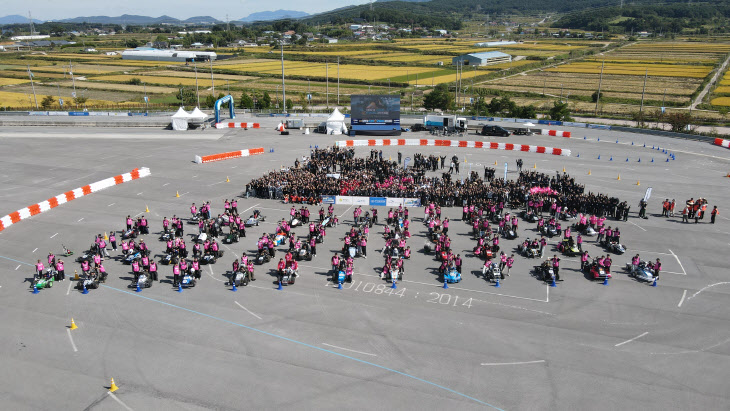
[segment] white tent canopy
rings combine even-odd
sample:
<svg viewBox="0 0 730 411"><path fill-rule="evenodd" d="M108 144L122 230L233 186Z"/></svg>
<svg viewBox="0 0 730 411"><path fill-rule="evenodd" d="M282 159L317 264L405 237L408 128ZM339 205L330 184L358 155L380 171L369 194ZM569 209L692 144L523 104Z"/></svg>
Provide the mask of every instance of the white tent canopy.
<svg viewBox="0 0 730 411"><path fill-rule="evenodd" d="M345 117L336 107L326 121L326 133L332 135L347 134L348 130L345 124Z"/></svg>
<svg viewBox="0 0 730 411"><path fill-rule="evenodd" d="M187 113L181 106L178 111L171 117L172 126L173 130L188 130L188 121L191 117L189 113Z"/></svg>
<svg viewBox="0 0 730 411"><path fill-rule="evenodd" d="M190 114L189 117L190 115L189 121L193 123L201 123L205 121L207 119L208 115L207 115L201 111L197 106Z"/></svg>

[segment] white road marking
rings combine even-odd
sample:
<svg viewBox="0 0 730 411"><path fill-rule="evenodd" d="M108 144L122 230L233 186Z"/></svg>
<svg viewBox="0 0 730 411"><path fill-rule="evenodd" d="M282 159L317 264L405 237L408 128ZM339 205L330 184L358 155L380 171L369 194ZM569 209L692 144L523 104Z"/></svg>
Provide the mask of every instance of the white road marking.
<svg viewBox="0 0 730 411"><path fill-rule="evenodd" d="M163 184L163 186L164 187L170 184L171 183L167 183Z"/></svg>
<svg viewBox="0 0 730 411"><path fill-rule="evenodd" d="M221 282L226 282L223 280L221 280L215 277L213 272L212 267L209 263L208 266L210 272L209 275L215 280Z"/></svg>
<svg viewBox="0 0 730 411"><path fill-rule="evenodd" d="M68 327L66 330L71 344L74 352L78 352L78 350L74 342L72 336L71 331Z"/></svg>
<svg viewBox="0 0 730 411"><path fill-rule="evenodd" d="M685 299L687 292L687 290L684 290L680 302L678 303L678 307L681 307Z"/></svg>
<svg viewBox="0 0 730 411"><path fill-rule="evenodd" d="M143 194L143 192L141 192L139 193L135 194L138 196Z"/></svg>
<svg viewBox="0 0 730 411"><path fill-rule="evenodd" d="M626 220L630 223L641 229L646 232L647 230L640 226L636 224L631 221Z"/></svg>
<svg viewBox="0 0 730 411"><path fill-rule="evenodd" d="M506 297L511 298L547 303L547 300L536 299L532 298L516 296L477 290L455 287L450 285L449 288L452 289L473 292L486 294ZM401 280L401 282L408 283L412 283L435 287L442 287L444 283L438 284L428 283L410 280ZM326 268L299 264L300 267L306 267L330 271L330 268ZM380 276L376 274L370 274L355 272L354 274L362 275L364 276L380 278Z"/></svg>
<svg viewBox="0 0 730 411"><path fill-rule="evenodd" d="M502 306L510 308L520 309L521 310L534 312L547 315L556 315L554 314L538 310L531 309L512 305L494 302L486 301L474 298L472 300L482 302L486 304L490 304Z"/></svg>
<svg viewBox="0 0 730 411"><path fill-rule="evenodd" d="M198 176L199 175L196 175L192 176L192 178L197 178Z"/></svg>
<svg viewBox="0 0 730 411"><path fill-rule="evenodd" d="M647 253L652 254L667 255L671 255L673 254L667 253L653 251L649 251L643 250L632 249L632 251L636 251L638 253Z"/></svg>
<svg viewBox="0 0 730 411"><path fill-rule="evenodd" d="M322 345L342 350L356 353L371 356L376 356L378 355L374 354L358 351L345 348L329 344L325 343L322 343Z"/></svg>
<svg viewBox="0 0 730 411"><path fill-rule="evenodd" d="M128 411L133 411L131 408L124 403L113 393L109 391L108 390L108 395L110 396L121 405Z"/></svg>
<svg viewBox="0 0 730 411"><path fill-rule="evenodd" d="M50 237L51 239L57 236L59 234L57 233L56 233Z"/></svg>
<svg viewBox="0 0 730 411"><path fill-rule="evenodd" d="M238 167L237 166L233 166L230 168L234 169Z"/></svg>
<svg viewBox="0 0 730 411"><path fill-rule="evenodd" d="M223 183L225 183L225 181L219 181L221 182L214 183L209 185L209 186L213 186Z"/></svg>
<svg viewBox="0 0 730 411"><path fill-rule="evenodd" d="M21 266L22 265L18 265L15 270L17 271Z"/></svg>
<svg viewBox="0 0 730 411"><path fill-rule="evenodd" d="M490 366L509 365L522 365L531 364L544 363L547 361L543 360L538 360L534 361L518 362L498 363L481 363L482 366Z"/></svg>
<svg viewBox="0 0 730 411"><path fill-rule="evenodd" d="M34 254L38 249L39 248L35 248L33 251Z"/></svg>
<svg viewBox="0 0 730 411"><path fill-rule="evenodd" d="M680 266L682 268L684 275L687 275L686 271L683 266L678 257L672 250L669 250L672 255L673 255Z"/></svg>
<svg viewBox="0 0 730 411"><path fill-rule="evenodd" d="M112 203L107 206L110 207L114 205L116 203Z"/></svg>
<svg viewBox="0 0 730 411"><path fill-rule="evenodd" d="M143 212L145 211L141 212L135 215L134 217L137 217L145 213Z"/></svg>
<svg viewBox="0 0 730 411"><path fill-rule="evenodd" d="M644 336L648 334L648 332L644 332L638 336L623 342L616 344L615 347L618 347L633 341Z"/></svg>
<svg viewBox="0 0 730 411"><path fill-rule="evenodd" d="M694 353L703 352L712 349L730 342L730 338L727 339L722 341L716 344L706 347L695 350L688 350L676 352L658 352L660 353L652 352L648 354L655 355L674 355Z"/></svg>
<svg viewBox="0 0 730 411"><path fill-rule="evenodd" d="M69 286L68 286L66 295L69 295L73 284L73 280L72 282L69 278Z"/></svg>
<svg viewBox="0 0 730 411"><path fill-rule="evenodd" d="M85 219L83 217L78 220L76 221L78 222L80 222Z"/></svg>
<svg viewBox="0 0 730 411"><path fill-rule="evenodd" d="M255 207L256 207L261 203L258 203L248 208L247 209L240 212L239 215L242 215L246 212L250 210Z"/></svg>
<svg viewBox="0 0 730 411"><path fill-rule="evenodd" d="M220 244L222 245L235 256L238 258L239 258L239 256L236 252L232 250L225 244Z"/></svg>
<svg viewBox="0 0 730 411"><path fill-rule="evenodd" d="M705 287L704 287L698 291L688 298L687 299L688 302L690 300L705 290L718 285L729 284L730 284L730 282L717 282L719 283L712 284Z"/></svg>
<svg viewBox="0 0 730 411"><path fill-rule="evenodd" d="M180 198L181 197L185 195L190 193L188 192L184 192L186 193L180 194Z"/></svg>
<svg viewBox="0 0 730 411"><path fill-rule="evenodd" d="M249 310L236 301L233 302L241 308L248 312L248 313L252 315L260 320L262 319L262 318Z"/></svg>
<svg viewBox="0 0 730 411"><path fill-rule="evenodd" d="M290 210L274 208L262 207L259 208L267 210L272 210L281 211L290 212ZM239 214L241 214L240 212Z"/></svg>

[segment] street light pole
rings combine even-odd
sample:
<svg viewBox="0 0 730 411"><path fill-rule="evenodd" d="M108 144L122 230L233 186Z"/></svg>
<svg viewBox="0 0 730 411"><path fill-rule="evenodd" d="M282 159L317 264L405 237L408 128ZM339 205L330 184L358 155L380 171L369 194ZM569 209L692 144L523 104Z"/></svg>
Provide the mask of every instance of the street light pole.
<svg viewBox="0 0 730 411"><path fill-rule="evenodd" d="M196 91L197 101L197 105L198 109L200 107L199 90L198 84L197 67L197 63L194 59L195 76L196 82Z"/></svg>
<svg viewBox="0 0 730 411"><path fill-rule="evenodd" d="M281 47L281 57L282 79L282 93L283 113L286 114L287 112L286 104L285 83L285 78L284 61L283 46L283 42L282 40Z"/></svg>

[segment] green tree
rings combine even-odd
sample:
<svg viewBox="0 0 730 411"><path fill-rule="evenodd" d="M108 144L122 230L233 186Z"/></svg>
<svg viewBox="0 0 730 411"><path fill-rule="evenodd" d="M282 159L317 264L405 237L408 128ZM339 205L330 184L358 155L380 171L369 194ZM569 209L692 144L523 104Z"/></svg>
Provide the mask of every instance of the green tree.
<svg viewBox="0 0 730 411"><path fill-rule="evenodd" d="M299 96L303 112L308 110L308 101L305 93L301 93Z"/></svg>
<svg viewBox="0 0 730 411"><path fill-rule="evenodd" d="M493 98L489 104L488 109L491 114L498 115L504 115L513 116L517 106L509 97L505 96L500 98Z"/></svg>
<svg viewBox="0 0 730 411"><path fill-rule="evenodd" d="M74 103L77 105L84 105L88 100L88 98L84 96L76 96L78 97L74 98Z"/></svg>
<svg viewBox="0 0 730 411"><path fill-rule="evenodd" d="M551 119L557 121L571 121L570 114L570 110L567 103L564 103L559 101L555 101L553 107L550 109L549 114Z"/></svg>
<svg viewBox="0 0 730 411"><path fill-rule="evenodd" d="M240 108L245 109L251 109L255 106L253 100L250 95L244 91L240 99L239 106Z"/></svg>
<svg viewBox="0 0 730 411"><path fill-rule="evenodd" d="M474 103L471 110L471 114L473 115L480 116L488 114L488 105L483 97L478 97Z"/></svg>
<svg viewBox="0 0 730 411"><path fill-rule="evenodd" d="M207 95L204 101L204 105L207 107L211 108L214 107L216 101L216 97L212 95Z"/></svg>
<svg viewBox="0 0 730 411"><path fill-rule="evenodd" d="M597 91L595 91L591 96L592 102L596 103L599 99L603 98L603 94L602 92L600 93Z"/></svg>
<svg viewBox="0 0 730 411"><path fill-rule="evenodd" d="M667 123L669 123L672 131L679 132L685 131L687 126L692 123L692 116L688 113L678 113L674 112L670 113L666 116Z"/></svg>
<svg viewBox="0 0 730 411"><path fill-rule="evenodd" d="M180 83L177 88L178 88L178 92L176 95L176 99L181 102L182 105L187 106L192 106L196 104L197 100L195 92L191 89L184 88Z"/></svg>
<svg viewBox="0 0 730 411"><path fill-rule="evenodd" d="M133 78L131 78L128 82L128 84L135 85L140 85L142 83L140 79L135 77Z"/></svg>
<svg viewBox="0 0 730 411"><path fill-rule="evenodd" d="M439 84L428 94L424 96L423 103L423 107L429 110L437 109L446 110L450 109L453 105L453 97L449 91L447 84Z"/></svg>
<svg viewBox="0 0 730 411"><path fill-rule="evenodd" d="M55 101L54 97L50 95L48 95L44 97L41 103L41 106L42 108L47 110L48 109L52 106Z"/></svg>
<svg viewBox="0 0 730 411"><path fill-rule="evenodd" d="M291 99L287 99L286 102L286 107L288 111L291 111L293 109L294 105L293 101Z"/></svg>
<svg viewBox="0 0 730 411"><path fill-rule="evenodd" d="M260 105L262 109L269 109L271 106L271 101L272 103L271 97L267 91L264 91L263 95L260 101Z"/></svg>

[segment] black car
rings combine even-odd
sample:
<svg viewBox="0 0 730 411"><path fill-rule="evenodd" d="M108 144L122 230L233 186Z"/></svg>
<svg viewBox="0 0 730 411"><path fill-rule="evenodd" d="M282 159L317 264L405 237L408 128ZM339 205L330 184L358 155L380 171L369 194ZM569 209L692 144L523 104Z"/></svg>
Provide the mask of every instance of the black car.
<svg viewBox="0 0 730 411"><path fill-rule="evenodd" d="M484 125L481 131L481 135L486 136L499 136L506 137L510 135L511 133L507 130L499 126L496 126Z"/></svg>

